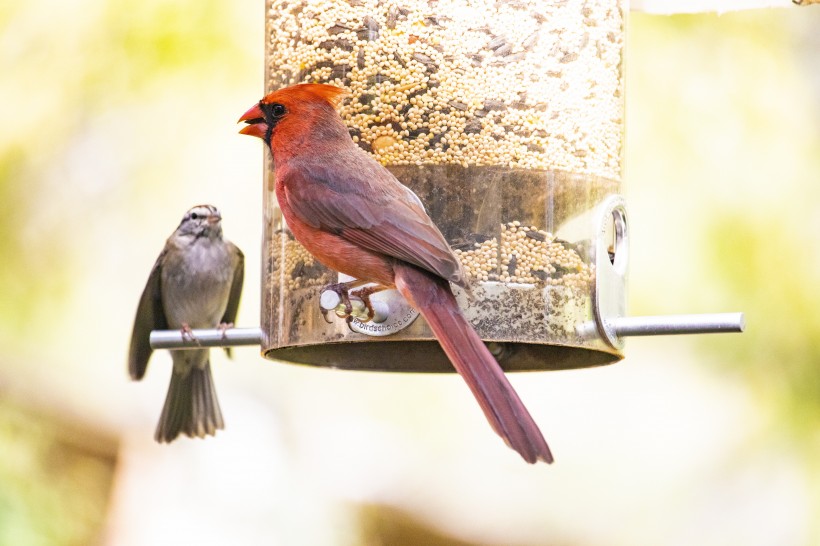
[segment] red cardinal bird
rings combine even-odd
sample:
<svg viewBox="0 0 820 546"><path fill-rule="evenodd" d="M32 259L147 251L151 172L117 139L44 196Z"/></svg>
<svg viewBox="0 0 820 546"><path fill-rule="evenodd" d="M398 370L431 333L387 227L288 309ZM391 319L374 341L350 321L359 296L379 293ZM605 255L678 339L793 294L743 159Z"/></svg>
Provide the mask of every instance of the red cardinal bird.
<svg viewBox="0 0 820 546"><path fill-rule="evenodd" d="M275 192L286 223L296 239L325 266L356 278L356 282L341 286L346 289L368 283L377 283L377 289L396 288L425 318L457 372L465 379L494 430L530 464L540 460L551 463L553 458L540 430L508 381L499 365L461 312L448 283L468 287L464 271L440 232L426 213L418 197L353 142L335 107L346 91L333 86L318 84L300 84L271 93L247 111L238 121L247 123L240 133L261 138L269 146L275 161Z"/></svg>

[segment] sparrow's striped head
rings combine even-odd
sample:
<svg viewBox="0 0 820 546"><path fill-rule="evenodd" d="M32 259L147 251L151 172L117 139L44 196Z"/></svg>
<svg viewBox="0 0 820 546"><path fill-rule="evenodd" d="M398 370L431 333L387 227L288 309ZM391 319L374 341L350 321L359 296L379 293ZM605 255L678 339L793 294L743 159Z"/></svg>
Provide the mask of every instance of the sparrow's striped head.
<svg viewBox="0 0 820 546"><path fill-rule="evenodd" d="M207 204L203 204L194 206L185 213L177 230L177 233L182 234L199 236L212 235L221 235L221 214L215 206Z"/></svg>

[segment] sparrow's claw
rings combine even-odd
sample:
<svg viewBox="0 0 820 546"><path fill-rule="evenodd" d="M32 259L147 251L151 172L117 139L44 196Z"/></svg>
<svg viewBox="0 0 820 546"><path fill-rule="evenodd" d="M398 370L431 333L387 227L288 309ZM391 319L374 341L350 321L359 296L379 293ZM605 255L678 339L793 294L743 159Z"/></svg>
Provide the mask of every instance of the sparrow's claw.
<svg viewBox="0 0 820 546"><path fill-rule="evenodd" d="M186 323L182 323L181 332L182 339L187 341L194 342L199 345L198 339L194 336L193 331L190 326Z"/></svg>
<svg viewBox="0 0 820 546"><path fill-rule="evenodd" d="M221 332L222 336L222 339L224 340L228 339L226 334L227 330L234 328L234 323L223 323L225 322L218 324L217 329Z"/></svg>

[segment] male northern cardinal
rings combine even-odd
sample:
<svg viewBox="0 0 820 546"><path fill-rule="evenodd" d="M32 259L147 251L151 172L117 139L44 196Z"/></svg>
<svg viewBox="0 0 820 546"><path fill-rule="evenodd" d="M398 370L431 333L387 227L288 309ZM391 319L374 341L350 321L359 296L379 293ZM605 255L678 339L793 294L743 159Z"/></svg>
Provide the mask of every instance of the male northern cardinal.
<svg viewBox="0 0 820 546"><path fill-rule="evenodd" d="M209 205L198 205L187 211L179 226L167 240L164 249L156 260L138 305L129 352L129 372L132 379L139 380L144 376L152 350L149 343L150 331L157 329L181 329L188 336L192 328L224 327L235 320L241 295L244 273L244 256L238 247L223 239L220 214L216 207ZM155 435L156 442L172 442L181 432L189 436L203 437L225 427L213 383L209 360L209 349L172 350L173 369L169 389Z"/></svg>
<svg viewBox="0 0 820 546"><path fill-rule="evenodd" d="M396 288L425 318L457 371L465 379L494 430L530 464L540 460L551 463L553 458L541 432L506 378L501 368L459 309L449 283L468 287L464 271L440 232L426 213L419 198L388 171L353 142L335 107L346 92L334 86L319 84L300 84L270 93L238 119L248 124L239 133L261 138L270 147L275 163L275 191L284 219L296 239L325 266L358 279L342 287L350 288L367 283L377 283L376 289ZM374 290L368 287L361 295L365 297Z"/></svg>

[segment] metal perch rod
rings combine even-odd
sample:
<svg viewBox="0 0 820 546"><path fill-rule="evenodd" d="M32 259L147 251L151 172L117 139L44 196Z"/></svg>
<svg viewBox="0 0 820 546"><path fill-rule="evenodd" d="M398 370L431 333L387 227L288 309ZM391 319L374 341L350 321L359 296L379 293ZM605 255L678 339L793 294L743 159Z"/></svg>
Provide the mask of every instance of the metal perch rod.
<svg viewBox="0 0 820 546"><path fill-rule="evenodd" d="M178 330L156 330L151 332L149 340L152 349L185 349L203 347L218 347L260 345L262 341L262 331L258 326L251 328L233 328L225 330L215 329L192 329L192 338Z"/></svg>
<svg viewBox="0 0 820 546"><path fill-rule="evenodd" d="M611 323L617 335L621 337L684 334L723 333L743 332L745 328L744 313L720 313L714 314L641 316L611 319ZM150 344L153 349L186 349L202 347L220 347L260 345L262 341L262 328L233 328L222 331L218 329L192 329L193 339L178 330L155 330L150 333Z"/></svg>
<svg viewBox="0 0 820 546"><path fill-rule="evenodd" d="M743 312L734 313L646 316L624 317L609 319L618 337L685 334L720 333L730 333L743 332L745 328L745 318Z"/></svg>

